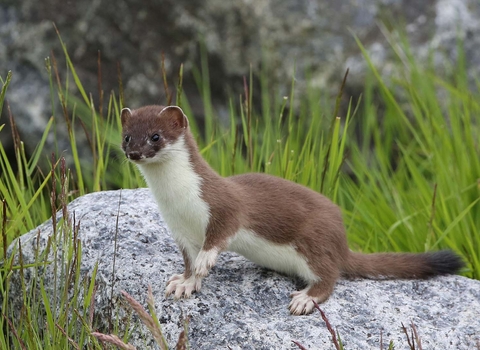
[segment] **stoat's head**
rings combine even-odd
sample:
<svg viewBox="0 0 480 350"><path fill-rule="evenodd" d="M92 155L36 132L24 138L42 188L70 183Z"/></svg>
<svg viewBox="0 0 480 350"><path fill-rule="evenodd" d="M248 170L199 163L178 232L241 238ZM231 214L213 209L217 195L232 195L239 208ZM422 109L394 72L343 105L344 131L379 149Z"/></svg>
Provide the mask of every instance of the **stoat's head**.
<svg viewBox="0 0 480 350"><path fill-rule="evenodd" d="M122 133L122 148L127 158L131 161L139 165L155 162L160 162L168 158L174 154L175 150L179 147L179 143L183 144L185 132L187 132L188 126L188 120L180 107L174 106L163 107L165 106L150 105L134 110L127 108L122 109L121 113Z"/></svg>

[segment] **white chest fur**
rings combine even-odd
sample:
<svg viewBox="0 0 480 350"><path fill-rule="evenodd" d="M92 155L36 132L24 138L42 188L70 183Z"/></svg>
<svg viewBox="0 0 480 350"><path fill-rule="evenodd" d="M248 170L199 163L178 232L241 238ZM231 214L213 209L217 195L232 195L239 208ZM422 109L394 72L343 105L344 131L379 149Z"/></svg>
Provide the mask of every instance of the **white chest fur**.
<svg viewBox="0 0 480 350"><path fill-rule="evenodd" d="M138 165L158 204L160 211L177 243L188 252L191 257L196 256L203 243L210 215L209 205L201 197L201 178L194 170L190 161L188 152L183 138L180 138L175 144L168 146L156 157L148 163Z"/></svg>

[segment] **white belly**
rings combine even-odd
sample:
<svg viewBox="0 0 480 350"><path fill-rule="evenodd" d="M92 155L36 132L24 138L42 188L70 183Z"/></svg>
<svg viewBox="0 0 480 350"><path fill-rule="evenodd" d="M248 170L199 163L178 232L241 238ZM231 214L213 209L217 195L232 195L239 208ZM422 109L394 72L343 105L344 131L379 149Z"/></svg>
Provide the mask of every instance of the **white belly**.
<svg viewBox="0 0 480 350"><path fill-rule="evenodd" d="M242 255L253 262L276 271L291 275L295 275L300 277L306 281L311 282L319 280L319 277L315 275L308 265L307 261L302 255L298 253L292 245L285 245L275 244L260 237L253 232L245 229L240 229L233 238L230 243L228 249Z"/></svg>

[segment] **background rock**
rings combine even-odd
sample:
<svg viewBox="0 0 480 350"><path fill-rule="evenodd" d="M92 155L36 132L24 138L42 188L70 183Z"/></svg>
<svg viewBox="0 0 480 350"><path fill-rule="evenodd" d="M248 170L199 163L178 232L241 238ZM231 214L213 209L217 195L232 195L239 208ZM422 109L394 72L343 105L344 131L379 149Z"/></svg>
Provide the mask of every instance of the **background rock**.
<svg viewBox="0 0 480 350"><path fill-rule="evenodd" d="M297 340L307 348L318 349L332 348L329 334L318 313L302 317L291 316L288 311L289 293L301 286L293 279L259 267L232 253L224 253L208 277L204 280L201 292L186 300L175 301L164 297L165 283L171 275L182 271L182 259L147 189L93 193L79 198L68 206L71 215L75 214L75 223L80 224L79 237L82 242L82 254L81 271L84 276L90 276L98 260L97 289L95 301L96 319L99 326L107 320L113 280L114 299L119 297L121 290L125 290L144 305L149 283L152 288L160 321L170 344L174 344L182 328L181 320L188 314L191 318L189 336L192 349L214 349L230 347L234 349L296 349L291 340ZM331 298L321 306L348 349L380 348L380 333L383 338L383 348L387 348L390 340L394 341L396 348L407 348L406 338L401 329L402 322L406 327L413 321L417 329L424 349L472 349L480 339L478 331L480 327L480 282L459 276L450 276L424 281L383 281L361 280L352 281L340 280ZM53 230L50 220L28 234L20 237L25 263L34 261L34 249L38 245L42 250ZM52 264L47 269L44 284L49 295L53 295ZM133 333L131 342L144 348L145 334L137 330ZM112 278L114 246L117 216L118 220L118 233L115 278ZM17 272L12 278L12 283L20 283ZM10 293L11 298L22 297L17 293ZM31 274L26 272L25 279L31 279ZM19 243L13 242L10 251Z"/></svg>
<svg viewBox="0 0 480 350"><path fill-rule="evenodd" d="M107 94L113 89L117 90L117 61L121 65L127 103L133 107L154 103L165 103L160 70L160 55L165 52L167 73L171 81L176 81L180 64L185 63L184 87L197 117L203 114L202 100L192 76L192 69L200 65L199 37L203 41L208 59L213 102L218 112L223 115L229 110L225 86L232 87L235 96L243 92L243 76L248 76L250 65L258 72L263 62L271 79L278 82L286 95L290 86L294 67L296 67L297 87L301 91L306 70L310 72L312 84L337 91L346 68L350 68L348 95L358 93L361 88L366 67L352 34L356 34L370 52L381 73L387 76L393 73L393 53L378 24L385 20L387 31L395 21L399 26L403 23L416 57L425 59L432 50L440 74L457 57L456 37L464 39L467 62L472 78L480 68L480 52L476 49L480 43L480 5L477 0L343 0L339 1L317 0L246 0L230 2L219 0L172 0L152 1L118 0L67 1L61 0L3 0L0 6L0 75L5 77L7 70L15 71L8 97L24 138L32 142L26 149L34 147L51 113L47 76L43 61L53 49L59 62L58 67L63 73L64 67L59 41L52 25L54 21L67 45L74 64L87 92L91 92L98 104L97 71L97 57L100 50L103 63L103 87ZM1 132L2 142L6 139L6 132Z"/></svg>

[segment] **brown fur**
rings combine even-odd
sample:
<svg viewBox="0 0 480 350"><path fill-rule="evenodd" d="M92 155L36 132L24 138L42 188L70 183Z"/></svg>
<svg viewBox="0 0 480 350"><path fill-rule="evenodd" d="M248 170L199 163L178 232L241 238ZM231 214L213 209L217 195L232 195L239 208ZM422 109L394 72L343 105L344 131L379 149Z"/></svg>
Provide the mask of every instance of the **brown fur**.
<svg viewBox="0 0 480 350"><path fill-rule="evenodd" d="M353 277L388 278L425 278L436 275L454 273L462 267L463 263L457 255L449 251L419 254L396 253L366 254L354 253L349 250L340 209L327 198L308 188L280 178L264 174L253 173L223 178L212 169L201 156L196 143L188 127L188 121L179 108L166 109L159 118L164 106L147 106L132 112L126 109L122 113L122 120L124 139L122 146L128 158L139 156L135 152L139 151L149 157L167 144L174 142L180 135L184 136L193 170L202 177L201 197L210 207L210 217L202 250L207 251L214 249L221 251L227 249L229 239L241 228L252 231L273 244L293 246L307 262L310 268L319 279L318 281L309 281L308 295L323 303L332 292L336 281L341 275ZM132 142L126 144L125 137L129 134L141 135L149 139L154 133L160 133L162 139L154 146L141 146ZM183 249L187 279L193 272L192 263ZM131 123L132 113L135 113L135 121Z"/></svg>
<svg viewBox="0 0 480 350"><path fill-rule="evenodd" d="M121 120L123 129L122 148L129 159L135 159L140 153L147 158L151 158L160 150L170 143L174 142L188 127L188 121L184 115L180 116L173 113L165 113L162 118L158 118L159 114L159 108L164 106L146 106L134 111L135 115L135 121L131 122L133 112L127 108L123 109L121 115ZM160 138L158 142L153 143L154 146L141 142L150 138L155 134L159 134ZM128 144L125 138L130 135L137 135L137 138L132 139Z"/></svg>
<svg viewBox="0 0 480 350"><path fill-rule="evenodd" d="M198 146L189 130L185 134L185 138L187 146L190 152L190 156L195 172L201 175L203 180L202 187L202 197L210 206L211 218L207 228L205 243L203 249L208 250L214 248L218 248L221 252L227 248L227 239L235 234L241 226L241 216L242 204L235 187L231 185L227 179L222 177L215 172L201 156L198 150Z"/></svg>

